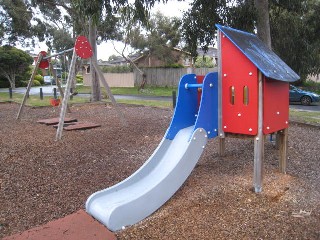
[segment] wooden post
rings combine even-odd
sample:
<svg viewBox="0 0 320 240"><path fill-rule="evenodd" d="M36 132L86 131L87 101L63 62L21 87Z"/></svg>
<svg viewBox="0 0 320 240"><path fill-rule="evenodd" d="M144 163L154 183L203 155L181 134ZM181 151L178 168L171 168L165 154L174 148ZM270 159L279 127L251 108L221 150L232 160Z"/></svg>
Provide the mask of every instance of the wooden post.
<svg viewBox="0 0 320 240"><path fill-rule="evenodd" d="M98 75L98 76L104 87L105 88L108 95L114 107L118 110L117 112L123 125L127 126L127 123L124 117L122 112L118 109L117 108L117 104L113 95L108 84L103 75L103 74L98 65L96 59L93 58L95 57L91 57L91 63L94 68L94 69Z"/></svg>
<svg viewBox="0 0 320 240"><path fill-rule="evenodd" d="M288 128L287 128L278 132L279 144L279 168L280 172L285 173L286 173L287 159L288 138Z"/></svg>
<svg viewBox="0 0 320 240"><path fill-rule="evenodd" d="M63 126L64 128L64 121L67 108L68 102L70 96L70 92L71 82L74 75L76 59L76 53L74 49L73 53L71 63L70 65L68 77L65 89L65 95L63 99L62 104L60 115L59 122L56 135L56 141L59 140L61 140L62 136Z"/></svg>
<svg viewBox="0 0 320 240"><path fill-rule="evenodd" d="M222 63L221 40L221 36L222 32L220 31L218 31L218 124L219 144L219 149L218 149L220 157L225 155L225 134L222 127Z"/></svg>
<svg viewBox="0 0 320 240"><path fill-rule="evenodd" d="M263 134L263 76L260 70L259 72L258 85L258 95L259 93L258 100L258 132L254 139L254 181L253 179L254 191L259 194L262 190L263 172L264 148L264 138L265 138Z"/></svg>
<svg viewBox="0 0 320 240"><path fill-rule="evenodd" d="M33 83L34 78L39 67L39 65L43 58L43 56L40 51L39 55L38 53L38 58L34 69L28 83L27 88L22 101L17 115L16 119L19 119L21 114L26 101Z"/></svg>

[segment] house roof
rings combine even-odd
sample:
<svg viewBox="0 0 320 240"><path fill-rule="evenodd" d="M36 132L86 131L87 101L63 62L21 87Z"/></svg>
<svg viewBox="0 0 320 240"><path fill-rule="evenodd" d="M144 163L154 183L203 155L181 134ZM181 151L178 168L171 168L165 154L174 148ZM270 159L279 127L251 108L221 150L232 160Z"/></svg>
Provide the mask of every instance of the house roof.
<svg viewBox="0 0 320 240"><path fill-rule="evenodd" d="M216 58L218 57L218 51L217 49L212 47L208 47L208 49L206 53L201 47L198 47L197 50L198 56L208 56Z"/></svg>
<svg viewBox="0 0 320 240"><path fill-rule="evenodd" d="M290 82L297 81L300 77L283 61L271 50L255 35L253 34L238 30L216 24L216 26L251 62L263 73L266 77L281 81Z"/></svg>

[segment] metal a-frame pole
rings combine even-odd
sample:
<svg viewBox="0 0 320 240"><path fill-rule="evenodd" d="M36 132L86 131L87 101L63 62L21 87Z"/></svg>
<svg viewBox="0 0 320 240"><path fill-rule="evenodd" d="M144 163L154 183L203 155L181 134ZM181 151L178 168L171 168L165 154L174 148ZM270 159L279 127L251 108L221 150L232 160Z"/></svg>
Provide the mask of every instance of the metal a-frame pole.
<svg viewBox="0 0 320 240"><path fill-rule="evenodd" d="M222 46L221 42L221 38L222 32L218 30L218 124L219 144L219 154L220 156L224 156L225 154L225 134L222 127L222 51L221 46Z"/></svg>
<svg viewBox="0 0 320 240"><path fill-rule="evenodd" d="M258 76L258 95L259 93L258 100L258 132L254 139L254 180L253 178L254 191L259 194L262 190L263 172L264 150L264 137L265 139L263 132L263 76L261 72L262 71L259 71Z"/></svg>
<svg viewBox="0 0 320 240"><path fill-rule="evenodd" d="M91 61L92 65L104 87L105 88L108 95L113 105L116 109L119 116L122 124L125 126L127 125L127 123L122 112L117 108L117 104L113 95L107 82L104 77L102 72L99 67L97 61L92 56Z"/></svg>
<svg viewBox="0 0 320 240"><path fill-rule="evenodd" d="M43 56L41 52L38 55L37 61L35 65L35 67L30 78L28 83L27 88L22 101L16 118L18 120L20 117L24 106L28 96L33 83L33 81L34 79L40 64L43 59Z"/></svg>
<svg viewBox="0 0 320 240"><path fill-rule="evenodd" d="M56 134L56 141L59 140L61 140L62 136L62 133L64 125L64 121L68 103L70 96L70 92L71 82L74 76L75 66L77 56L74 48L73 53L71 63L70 65L68 77L65 89L65 94L62 103L62 105L59 120L59 122Z"/></svg>

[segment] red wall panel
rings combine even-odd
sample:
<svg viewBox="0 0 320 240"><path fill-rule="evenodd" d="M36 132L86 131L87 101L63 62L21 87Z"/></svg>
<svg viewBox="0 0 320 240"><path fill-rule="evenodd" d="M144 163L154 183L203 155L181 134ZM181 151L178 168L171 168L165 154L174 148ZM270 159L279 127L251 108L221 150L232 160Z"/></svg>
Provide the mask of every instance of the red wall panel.
<svg viewBox="0 0 320 240"><path fill-rule="evenodd" d="M220 32L221 36L222 74L222 127L225 132L252 135L256 135L258 126L258 71L256 67L232 42ZM246 104L245 97L245 86L248 90L248 104ZM234 98L231 97L234 93Z"/></svg>
<svg viewBox="0 0 320 240"><path fill-rule="evenodd" d="M289 83L285 82L268 79L264 79L264 86L263 90L264 94L263 103L264 101L263 122L263 133L266 134L272 133L288 127L289 115Z"/></svg>
<svg viewBox="0 0 320 240"><path fill-rule="evenodd" d="M198 75L196 76L197 82L198 84L202 84L205 76L203 75ZM199 90L198 88L198 106L200 106L202 91L201 87Z"/></svg>

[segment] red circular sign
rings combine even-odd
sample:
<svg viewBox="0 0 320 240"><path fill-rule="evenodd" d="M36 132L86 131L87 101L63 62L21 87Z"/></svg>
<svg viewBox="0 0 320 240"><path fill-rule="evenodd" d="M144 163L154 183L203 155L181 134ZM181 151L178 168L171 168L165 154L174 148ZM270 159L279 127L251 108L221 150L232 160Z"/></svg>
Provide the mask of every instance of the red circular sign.
<svg viewBox="0 0 320 240"><path fill-rule="evenodd" d="M80 36L76 39L75 48L76 54L80 57L84 59L89 58L93 55L93 52L90 44L88 40L85 36Z"/></svg>

